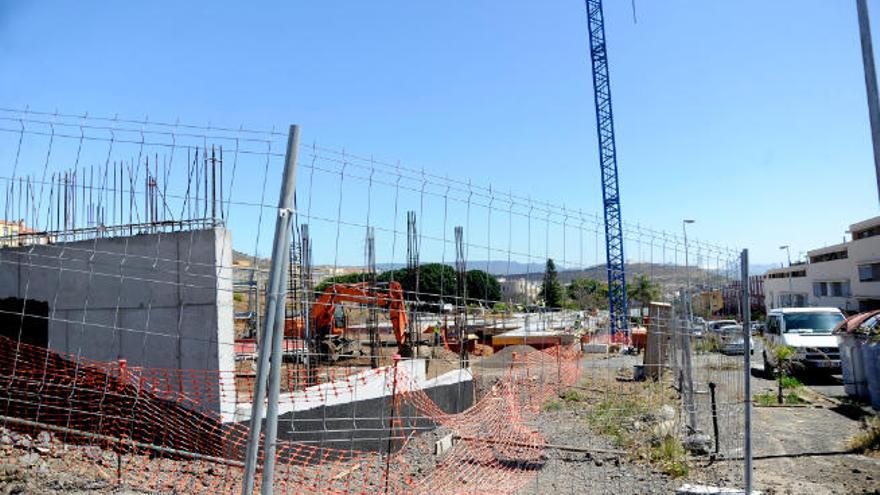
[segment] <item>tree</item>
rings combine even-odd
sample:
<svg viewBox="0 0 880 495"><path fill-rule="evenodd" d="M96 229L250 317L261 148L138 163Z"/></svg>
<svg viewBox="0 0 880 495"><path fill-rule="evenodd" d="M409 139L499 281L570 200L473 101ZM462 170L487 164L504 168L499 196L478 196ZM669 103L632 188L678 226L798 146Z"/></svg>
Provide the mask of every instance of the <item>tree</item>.
<svg viewBox="0 0 880 495"><path fill-rule="evenodd" d="M659 285L652 282L648 276L643 274L639 274L634 277L631 283L627 288L628 299L632 302L638 303L643 316L644 314L644 308L648 307L651 301L655 301L660 298L661 294Z"/></svg>
<svg viewBox="0 0 880 495"><path fill-rule="evenodd" d="M322 292L334 284L348 284L365 282L369 281L369 275L365 272L359 272L357 273L353 273L328 277L320 282L314 289L317 292Z"/></svg>
<svg viewBox="0 0 880 495"><path fill-rule="evenodd" d="M539 295L544 301L545 307L552 308L558 308L562 306L562 290L558 281L557 272L554 261L548 257L542 284Z"/></svg>
<svg viewBox="0 0 880 495"><path fill-rule="evenodd" d="M458 274L451 266L438 263L427 263L419 266L417 283L416 270L407 268L391 269L378 274L376 280L380 283L395 281L400 283L408 300L412 303L419 302L425 305L421 310L430 311L440 311L440 302L451 303L458 296L457 287ZM471 302L483 301L494 302L501 299L501 287L496 277L482 270L471 270L466 273L467 298ZM323 291L335 283L352 283L369 282L367 273L354 273L327 278L316 287L316 291Z"/></svg>
<svg viewBox="0 0 880 495"><path fill-rule="evenodd" d="M483 301L485 303L491 303L500 300L501 296L501 286L497 279L492 275L483 270L475 269L466 272L467 295L469 302Z"/></svg>
<svg viewBox="0 0 880 495"><path fill-rule="evenodd" d="M439 302L449 302L456 297L457 281L457 273L452 267L438 263L427 263L419 266L418 277L418 288L416 282L416 270L403 268L385 271L377 277L380 282L386 282L393 280L399 281L409 301L417 300L426 305L422 310L429 311L440 311Z"/></svg>
<svg viewBox="0 0 880 495"><path fill-rule="evenodd" d="M603 309L608 309L608 288L606 283L590 278L576 279L571 282L567 288L567 292L568 298L572 300L579 309L590 309L594 308Z"/></svg>

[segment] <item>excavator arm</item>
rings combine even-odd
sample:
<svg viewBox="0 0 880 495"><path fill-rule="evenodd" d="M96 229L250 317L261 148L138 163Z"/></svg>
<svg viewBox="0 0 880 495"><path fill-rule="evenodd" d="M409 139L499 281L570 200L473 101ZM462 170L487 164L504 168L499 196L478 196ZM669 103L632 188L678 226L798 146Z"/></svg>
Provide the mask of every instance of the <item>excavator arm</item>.
<svg viewBox="0 0 880 495"><path fill-rule="evenodd" d="M399 282L393 281L381 288L372 287L367 283L345 284L335 284L328 287L314 303L312 307L311 314L316 327L320 333L329 334L337 334L343 331L334 324L334 317L338 303L344 302L352 302L365 305L374 305L380 308L388 309L394 335L399 347L404 347L406 338L406 328L408 323L403 290Z"/></svg>

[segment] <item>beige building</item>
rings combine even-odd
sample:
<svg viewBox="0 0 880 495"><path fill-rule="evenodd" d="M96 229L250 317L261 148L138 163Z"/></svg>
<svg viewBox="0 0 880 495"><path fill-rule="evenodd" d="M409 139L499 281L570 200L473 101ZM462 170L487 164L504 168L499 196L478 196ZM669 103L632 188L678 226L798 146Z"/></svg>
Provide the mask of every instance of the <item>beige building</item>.
<svg viewBox="0 0 880 495"><path fill-rule="evenodd" d="M50 237L46 234L41 235L33 229L25 225L24 221L10 221L0 220L0 247L15 247L36 244L44 245L50 243Z"/></svg>
<svg viewBox="0 0 880 495"><path fill-rule="evenodd" d="M850 312L880 309L880 216L850 225L849 229L850 239L843 243L807 251L807 263L769 270L765 276L765 301L768 308L800 306L832 306Z"/></svg>
<svg viewBox="0 0 880 495"><path fill-rule="evenodd" d="M715 290L713 291L704 291L692 295L692 310L695 315L708 317L723 309L724 303L721 290Z"/></svg>

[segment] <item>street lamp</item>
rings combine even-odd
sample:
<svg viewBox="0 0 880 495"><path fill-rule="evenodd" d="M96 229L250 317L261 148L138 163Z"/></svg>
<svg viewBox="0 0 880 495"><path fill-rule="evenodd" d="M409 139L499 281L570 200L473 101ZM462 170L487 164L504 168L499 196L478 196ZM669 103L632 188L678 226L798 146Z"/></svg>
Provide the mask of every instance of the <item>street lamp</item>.
<svg viewBox="0 0 880 495"><path fill-rule="evenodd" d="M789 293L789 305L792 306L793 297L792 276L790 250L790 245L784 245L779 247L780 250L785 250L787 254L788 268Z"/></svg>
<svg viewBox="0 0 880 495"><path fill-rule="evenodd" d="M686 304L688 320L688 329L691 330L693 318L692 309L690 276L690 272L688 254L688 247L686 225L695 223L695 221L691 219L685 219L682 221L683 239L684 237L685 257L686 281Z"/></svg>

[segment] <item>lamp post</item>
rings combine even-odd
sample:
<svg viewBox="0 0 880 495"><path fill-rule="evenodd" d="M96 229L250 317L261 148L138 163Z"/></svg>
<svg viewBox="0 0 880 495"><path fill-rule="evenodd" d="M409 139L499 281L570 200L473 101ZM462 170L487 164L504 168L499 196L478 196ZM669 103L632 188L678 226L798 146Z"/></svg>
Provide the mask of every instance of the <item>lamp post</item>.
<svg viewBox="0 0 880 495"><path fill-rule="evenodd" d="M695 221L691 219L685 219L682 221L683 239L684 237L685 257L686 281L686 303L688 322L688 329L690 332L693 322L692 305L691 294L690 273L688 253L688 246L686 226L688 224L693 224Z"/></svg>
<svg viewBox="0 0 880 495"><path fill-rule="evenodd" d="M788 270L789 292L789 306L792 306L793 295L792 276L792 272L791 267L792 265L790 255L790 245L784 245L779 247L780 250L785 250L787 254Z"/></svg>

